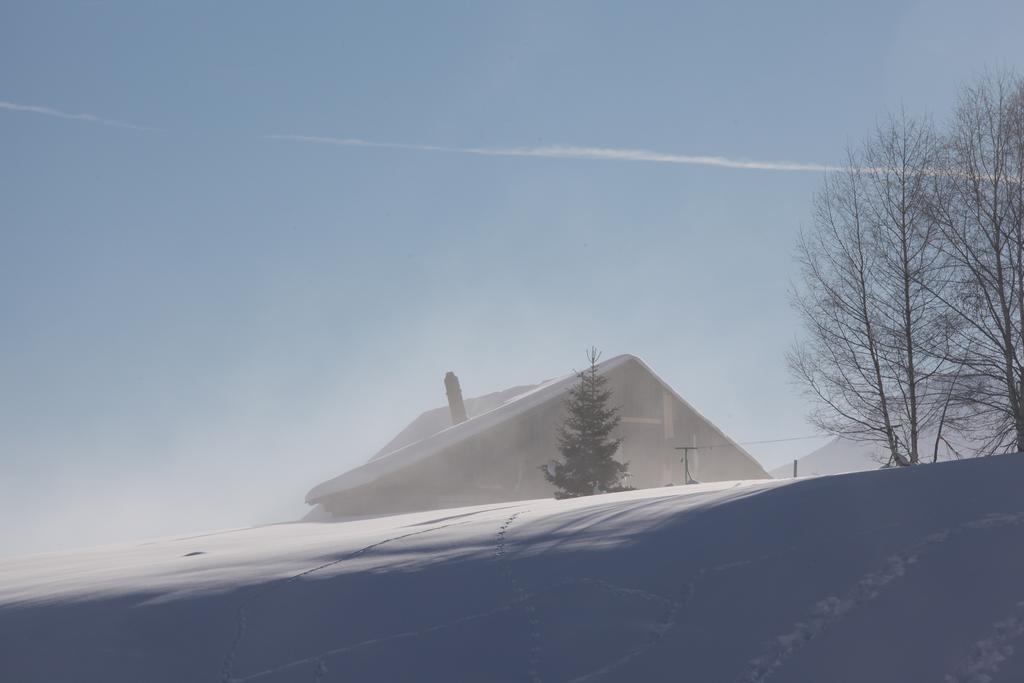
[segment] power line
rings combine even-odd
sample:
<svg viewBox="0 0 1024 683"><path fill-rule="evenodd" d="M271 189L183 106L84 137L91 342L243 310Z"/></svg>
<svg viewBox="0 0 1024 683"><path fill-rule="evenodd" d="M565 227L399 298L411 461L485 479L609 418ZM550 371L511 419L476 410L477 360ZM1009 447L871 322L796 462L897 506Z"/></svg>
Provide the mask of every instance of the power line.
<svg viewBox="0 0 1024 683"><path fill-rule="evenodd" d="M766 440L742 442L737 445L750 445L785 442L792 441L805 440L828 437L830 435L824 434L816 434L812 435Z"/></svg>
<svg viewBox="0 0 1024 683"><path fill-rule="evenodd" d="M719 447L731 447L760 444L779 443L828 437L824 433L804 436L742 442L736 442L724 444L698 445L675 447L674 449L678 451L682 451L683 456L680 461L683 463L684 479L684 484L691 484L700 483L691 475L690 468L690 454L692 450L695 456L697 451L704 449L709 449ZM796 475L796 461L794 461L794 478ZM694 434L694 442L697 438Z"/></svg>
<svg viewBox="0 0 1024 683"><path fill-rule="evenodd" d="M692 449L707 449L721 447L725 447L742 446L764 444L788 442L794 441L824 438L830 436L826 434L815 434L812 435L775 439L715 444L690 446L688 447L677 447L676 450L682 450L683 448Z"/></svg>

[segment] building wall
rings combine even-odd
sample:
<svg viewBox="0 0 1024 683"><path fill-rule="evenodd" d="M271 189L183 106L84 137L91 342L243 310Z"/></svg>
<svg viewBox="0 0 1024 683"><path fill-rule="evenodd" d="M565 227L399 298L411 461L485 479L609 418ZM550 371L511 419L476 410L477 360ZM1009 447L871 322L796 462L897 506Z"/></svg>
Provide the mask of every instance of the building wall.
<svg viewBox="0 0 1024 683"><path fill-rule="evenodd" d="M411 465L371 484L333 495L321 502L335 516L382 514L547 497L554 491L544 477L540 467L559 457L556 434L564 414L563 397L556 398L427 460ZM631 483L636 489L684 483L680 446L716 446L699 450L696 458L691 457L690 473L699 481L766 477L764 470L735 447L727 444L728 439L665 389L641 364L632 360L608 371L605 375L623 420L619 430L623 440L619 459L630 464Z"/></svg>
<svg viewBox="0 0 1024 683"><path fill-rule="evenodd" d="M676 448L695 445L701 448L689 455L691 477L699 481L758 478L766 477L764 470L737 447L731 445L727 437L670 392L638 363L628 363L609 374L617 401L621 407L623 441L620 459L630 464L633 487L642 488L685 483L681 451Z"/></svg>

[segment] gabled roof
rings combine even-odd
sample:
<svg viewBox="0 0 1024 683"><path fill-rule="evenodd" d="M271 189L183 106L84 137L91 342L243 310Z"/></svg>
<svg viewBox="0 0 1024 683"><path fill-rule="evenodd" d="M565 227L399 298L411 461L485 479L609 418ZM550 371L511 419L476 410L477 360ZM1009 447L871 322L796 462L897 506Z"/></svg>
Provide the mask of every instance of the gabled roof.
<svg viewBox="0 0 1024 683"><path fill-rule="evenodd" d="M449 406L446 405L424 412L368 460L372 461L384 457L403 447L427 438L451 426L451 414ZM539 385L523 385L477 397L465 399L465 405L469 418L488 412L515 398L536 388Z"/></svg>
<svg viewBox="0 0 1024 683"><path fill-rule="evenodd" d="M449 426L419 440L401 446L389 452L378 453L366 463L314 487L306 496L306 503L314 504L325 497L370 483L384 476L434 456L454 445L481 434L489 429L523 414L536 407L552 401L561 401L576 379L575 373L560 378L549 380L510 397L499 405L458 424ZM697 411L637 356L623 354L599 363L599 372L603 373L630 362L636 362L657 381L662 387L719 433L725 443L732 445L760 469L760 464L741 447ZM448 411L447 407L426 413L416 421L438 410ZM390 443L401 441L401 434ZM512 390L497 393L506 395ZM411 430L412 425L403 432Z"/></svg>

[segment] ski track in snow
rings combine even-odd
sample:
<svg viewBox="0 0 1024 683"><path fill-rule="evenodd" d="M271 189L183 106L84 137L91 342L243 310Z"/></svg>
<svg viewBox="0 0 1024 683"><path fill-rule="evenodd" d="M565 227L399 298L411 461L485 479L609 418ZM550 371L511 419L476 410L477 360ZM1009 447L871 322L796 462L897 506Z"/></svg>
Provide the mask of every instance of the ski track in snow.
<svg viewBox="0 0 1024 683"><path fill-rule="evenodd" d="M512 587L517 602L523 603L527 614L530 626L530 646L528 658L528 675L531 683L541 683L542 679L539 673L539 668L541 648L541 638L540 625L535 606L527 602L528 594L523 586L514 575L507 557L508 545L506 536L509 528L518 518L529 510L518 510L505 520L499 528L496 537L495 556L506 578Z"/></svg>
<svg viewBox="0 0 1024 683"><path fill-rule="evenodd" d="M680 611L690 603L696 594L697 584L709 575L743 566L751 565L782 554L792 549L786 549L763 555L753 559L728 562L699 570L681 587L679 599L675 600L636 589L625 589L612 586L617 593L636 595L643 594L644 599L656 599L664 603L669 609L664 619L658 625L652 638L632 649L622 656L608 664L571 679L568 683L583 683L597 680L623 665L645 653L663 640L668 633L676 626Z"/></svg>
<svg viewBox="0 0 1024 683"><path fill-rule="evenodd" d="M571 585L585 584L597 587L613 595L663 604L668 610L668 618L659 626L655 640L633 650L609 665L575 680L588 680L599 677L641 654L658 642L671 627L681 604L667 597L640 589L620 586L603 580L587 577L565 579L534 593L529 593L513 574L509 566L507 532L514 522L529 510L519 510L504 521L496 533L495 556L513 589L514 600L494 608L423 628L396 633L330 649L311 656L295 659L264 670L241 676L226 676L223 683L246 683L301 667L314 665L314 683L320 683L327 672L327 660L332 657L365 648L377 646L404 639L414 638L517 609L524 609L529 616L531 644L528 673L531 681L540 682L539 667L542 641L539 621L534 603L546 595ZM442 526L390 538L372 544L331 562L323 564L290 577L262 591L248 600L239 608L240 618L239 634L225 667L225 672L231 670L247 626L247 608L260 597L268 592L296 579L356 557L384 544L454 525L448 524ZM757 560L730 563L699 572L700 577L710 572L747 564Z"/></svg>
<svg viewBox="0 0 1024 683"><path fill-rule="evenodd" d="M904 576L926 551L947 541L954 535L968 531L1018 525L1024 522L1024 513L1000 513L990 515L930 534L900 553L890 556L882 568L864 575L844 596L830 596L818 601L805 618L794 624L792 630L771 640L766 652L749 663L747 671L737 679L737 683L764 683L788 660L833 624L839 621L856 608L879 597L890 584ZM1005 629L999 629L1000 621L995 628L997 633L991 638L979 642L998 647L1007 645L1003 641ZM1004 658L989 657L984 660L997 666ZM964 680L973 683L984 683L989 678L969 678ZM1020 628L1024 631L1024 623ZM957 681L962 679L947 679Z"/></svg>
<svg viewBox="0 0 1024 683"><path fill-rule="evenodd" d="M321 680L323 675L326 671L326 660L331 657L369 647L380 645L399 640L418 637L449 628L468 622L488 617L517 607L521 602L517 601L486 611L461 617L445 623L429 626L421 629L406 631L335 648L307 657L294 660L260 671L240 677L232 678L230 683L241 683L252 681L299 667L316 663L319 676L316 680Z"/></svg>
<svg viewBox="0 0 1024 683"><path fill-rule="evenodd" d="M945 677L945 683L990 683L1004 661L1010 658L1014 652L1014 641L1024 636L1024 600L1017 603L1012 614L994 623L989 632L972 646L970 656L957 668L956 672Z"/></svg>
<svg viewBox="0 0 1024 683"><path fill-rule="evenodd" d="M327 672L327 660L334 656L403 639L418 637L516 609L524 609L528 615L530 644L527 673L531 683L540 683L541 631L535 603L538 598L564 586L583 583L598 587L620 597L658 602L666 608L666 616L654 627L652 637L610 663L571 679L570 683L583 683L598 680L645 653L662 641L676 624L680 613L694 598L699 583L712 574L760 562L787 552L789 548L751 559L728 562L699 570L680 588L678 600L639 589L620 586L598 579L584 577L565 580L535 593L528 593L510 567L508 530L527 510L518 510L503 521L496 534L494 555L513 590L514 600L488 610L463 616L450 621L342 646L243 676L233 675L238 652L248 627L248 609L262 596L293 581L363 555L385 544L467 523L455 522L387 538L267 586L238 606L236 636L224 661L222 683L244 683L303 666L314 665L314 683L321 682ZM1024 524L1024 513L992 515L930 534L902 552L889 557L882 568L866 574L843 596L830 596L818 601L805 618L797 622L790 631L771 640L766 652L749 663L746 673L737 678L737 683L763 683L803 647L857 607L877 598L893 582L903 577L924 552L949 540L953 535L972 530ZM997 669L1013 652L1012 642L1024 635L1024 601L1013 615L995 623L990 633L976 643L970 658L946 678L946 683L988 683Z"/></svg>
<svg viewBox="0 0 1024 683"><path fill-rule="evenodd" d="M331 657L369 647L381 645L400 640L419 637L440 631L473 621L483 619L522 607L546 595L568 586L581 583L597 586L614 593L627 593L641 599L671 603L663 597L637 589L625 588L596 579L582 578L559 582L539 592L527 594L522 597L488 610L463 616L449 621L424 627L420 629L401 632L338 647L307 657L297 659L254 673L231 679L232 683L243 683L314 663L326 673L326 660Z"/></svg>
<svg viewBox="0 0 1024 683"><path fill-rule="evenodd" d="M223 663L221 679L222 683L235 683L253 678L255 676L235 677L233 673L238 652L248 627L248 610L251 605L266 594L309 575L363 555L388 543L454 526L462 525L469 522L455 522L387 538L363 547L340 558L321 564L265 586L240 604L236 611L236 634ZM327 664L324 662L317 666L317 681L321 680ZM322 658L318 656L304 661L318 662ZM259 674L264 675L270 671Z"/></svg>
<svg viewBox="0 0 1024 683"><path fill-rule="evenodd" d="M666 616L655 626L653 637L608 664L571 679L570 683L581 683L598 680L648 651L660 642L676 624L680 610L692 600L699 582L712 574L754 564L788 552L793 548L786 548L751 559L733 561L701 569L681 588L679 600L636 588L620 586L600 579L584 577L563 580L534 593L529 593L512 572L508 558L508 530L526 510L519 510L503 521L497 530L494 554L513 590L514 599L495 608L457 618L451 621L342 646L308 657L293 660L271 668L241 677L232 678L226 683L246 683L302 666L314 664L316 668L314 683L319 683L327 672L326 662L328 658L360 649L382 645L399 640L418 637L521 608L529 615L531 645L528 660L528 675L531 683L542 683L540 672L542 634L534 603L544 596L571 585L587 584L624 598L658 603L666 608ZM412 534L389 539L360 550L359 554L384 543L400 539ZM304 575L330 565L325 565L296 576ZM331 564L355 557L354 553Z"/></svg>

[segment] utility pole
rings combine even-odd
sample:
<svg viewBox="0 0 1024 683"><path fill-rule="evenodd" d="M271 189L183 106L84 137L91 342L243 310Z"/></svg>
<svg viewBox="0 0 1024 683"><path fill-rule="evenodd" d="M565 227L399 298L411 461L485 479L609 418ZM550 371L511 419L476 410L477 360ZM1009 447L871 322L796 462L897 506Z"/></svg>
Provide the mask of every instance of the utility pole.
<svg viewBox="0 0 1024 683"><path fill-rule="evenodd" d="M698 483L690 476L689 463L689 452L692 451L697 452L697 446L685 446L683 447L677 447L674 449L683 451L683 456L681 460L684 466L684 484L691 484Z"/></svg>

